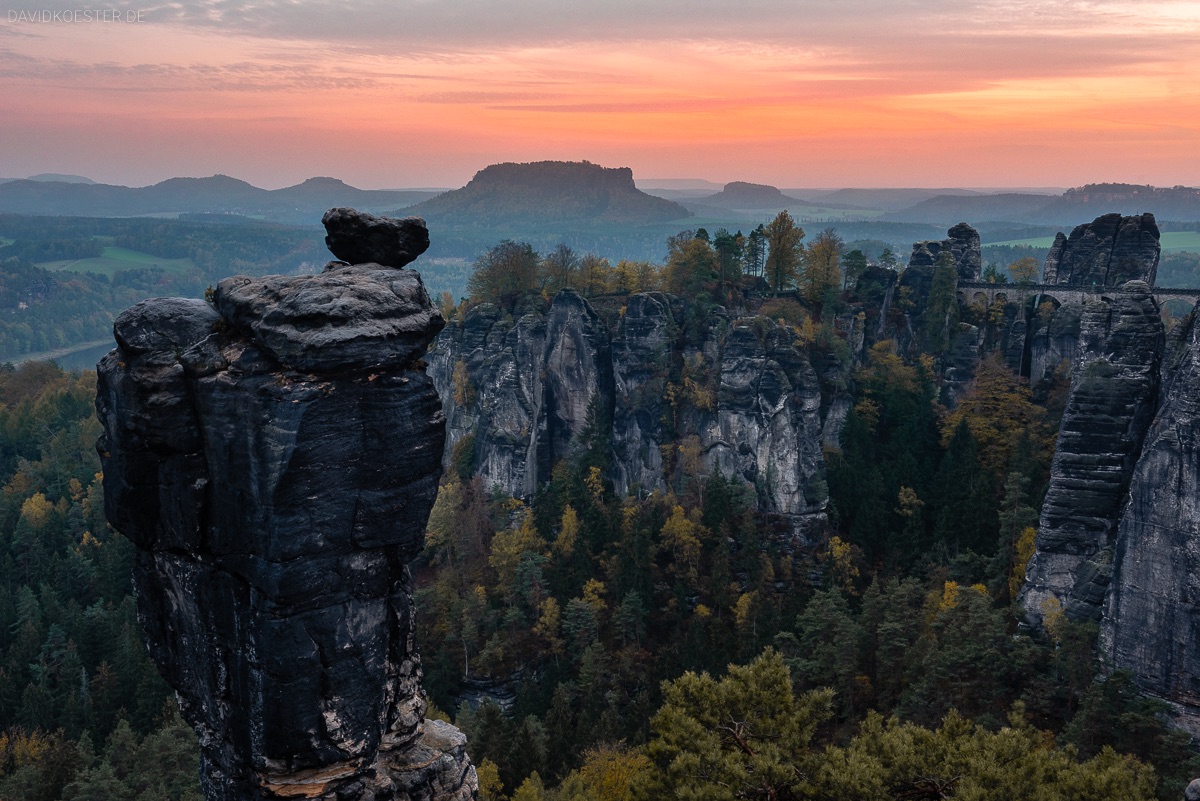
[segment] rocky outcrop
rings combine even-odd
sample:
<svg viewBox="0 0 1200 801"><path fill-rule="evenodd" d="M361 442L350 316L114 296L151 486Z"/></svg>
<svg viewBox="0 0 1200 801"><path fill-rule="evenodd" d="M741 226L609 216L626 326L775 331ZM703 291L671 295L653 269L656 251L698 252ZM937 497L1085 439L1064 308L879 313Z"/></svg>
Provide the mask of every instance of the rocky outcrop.
<svg viewBox="0 0 1200 801"><path fill-rule="evenodd" d="M619 320L612 344L613 385L614 389L612 440L614 454L613 481L616 492L621 495L666 488L662 446L670 444L671 437L663 428L671 412L665 394L667 381L664 369L676 348L685 305L681 298L657 292L633 295L628 300L625 313Z"/></svg>
<svg viewBox="0 0 1200 801"><path fill-rule="evenodd" d="M1068 238L1058 233L1044 263L1043 283L1087 287L1116 287L1130 281L1143 281L1153 286L1160 254L1159 231L1153 214L1147 213L1135 216L1124 216L1115 213L1098 216L1093 222L1076 226Z"/></svg>
<svg viewBox="0 0 1200 801"><path fill-rule="evenodd" d="M682 457L677 448L687 448L697 462L687 469L706 476L715 468L756 488L762 511L801 517L820 515L824 508L822 444L822 385L803 347L795 345L795 336L764 317L731 320L721 309L714 312L701 339L688 343L683 333L687 302L663 293L632 294L607 326L588 302L571 290L560 291L546 312L507 313L489 304L477 306L443 332L429 355L430 372L441 392L449 425L448 457L456 447L471 447L475 472L484 483L517 497L530 498L558 461L571 458L584 444L581 437L588 425L612 452L611 478L618 495L668 490Z"/></svg>
<svg viewBox="0 0 1200 801"><path fill-rule="evenodd" d="M1168 347L1168 355L1179 359L1166 364L1162 405L1146 436L1141 455L1132 477L1128 499L1116 533L1111 588L1103 607L1102 648L1111 666L1131 670L1141 688L1172 703L1179 714L1177 720L1194 735L1200 735L1200 330L1193 315L1173 331L1184 352Z"/></svg>
<svg viewBox="0 0 1200 801"><path fill-rule="evenodd" d="M1144 437L1155 411L1164 334L1158 307L1146 284L1132 281L1111 297L1085 304L1080 325L1079 356L1074 365L1071 388L1061 426L1038 530L1037 550L1028 567L1026 584L1021 596L1027 615L1036 622L1057 604L1075 619L1099 619L1111 572L1112 550L1117 541L1117 523Z"/></svg>
<svg viewBox="0 0 1200 801"><path fill-rule="evenodd" d="M476 784L462 735L446 724L425 721L408 562L418 554L441 471L444 425L440 401L419 357L443 325L417 273L366 264L338 267L316 276L223 279L214 292L214 304L178 299L146 300L121 315L113 328L118 344L99 364L97 410L105 431L100 441L108 517L137 547L134 576L139 614L153 661L179 696L182 712L201 737L203 790L209 801L308 798L367 801L471 798Z"/></svg>
<svg viewBox="0 0 1200 801"><path fill-rule="evenodd" d="M981 340L980 331L976 326L960 322L950 341L950 347L943 370L942 400L949 406L954 406L968 389L981 359Z"/></svg>
<svg viewBox="0 0 1200 801"><path fill-rule="evenodd" d="M980 236L974 228L966 223L959 223L948 230L946 240L928 240L914 243L907 267L925 267L932 268L939 260L943 252L948 252L960 281L979 281L981 274L981 251Z"/></svg>
<svg viewBox="0 0 1200 801"><path fill-rule="evenodd" d="M699 437L707 472L714 468L726 475L739 478L757 489L760 510L804 516L820 513L824 507L824 493L819 487L823 471L820 382L805 352L796 346L791 332L760 319L735 321L721 343L719 384L714 415L704 415Z"/></svg>
<svg viewBox="0 0 1200 801"><path fill-rule="evenodd" d="M960 281L979 281L982 269L981 248L981 241L978 232L971 226L964 222L955 225L948 230L948 239L943 241L943 248L948 247L952 254Z"/></svg>
<svg viewBox="0 0 1200 801"><path fill-rule="evenodd" d="M900 352L914 356L921 347L941 352L970 347L959 335L955 305L958 281L978 281L980 274L980 239L976 230L963 222L949 229L947 239L915 242L907 264L897 279L894 293L889 292L885 298L875 339L890 338L896 342ZM954 268L952 276L937 273L937 265L944 262ZM973 368L964 371L960 363L957 367L957 381L968 380ZM931 336L939 341L935 344L927 341ZM898 314L892 314L893 305Z"/></svg>

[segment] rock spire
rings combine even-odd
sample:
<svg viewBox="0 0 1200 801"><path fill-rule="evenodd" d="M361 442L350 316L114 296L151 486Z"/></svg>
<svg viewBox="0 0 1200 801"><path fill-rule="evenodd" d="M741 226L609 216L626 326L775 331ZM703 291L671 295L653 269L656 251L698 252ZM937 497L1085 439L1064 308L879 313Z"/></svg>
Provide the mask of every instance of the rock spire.
<svg viewBox="0 0 1200 801"><path fill-rule="evenodd" d="M401 269L429 244L420 219L391 221L334 208L325 217L334 255L374 263L332 264L320 275L228 278L218 283L210 303L174 298L143 301L119 316L113 328L118 346L100 362L97 407L104 432L98 444L105 471L106 510L112 524L137 545L134 573L139 615L151 656L180 699L182 712L201 737L203 789L209 801L305 798L344 801L456 800L472 798L477 784L461 733L446 723L426 720L408 563L419 551L441 471L445 421L438 396L420 358L443 324L417 272Z"/></svg>

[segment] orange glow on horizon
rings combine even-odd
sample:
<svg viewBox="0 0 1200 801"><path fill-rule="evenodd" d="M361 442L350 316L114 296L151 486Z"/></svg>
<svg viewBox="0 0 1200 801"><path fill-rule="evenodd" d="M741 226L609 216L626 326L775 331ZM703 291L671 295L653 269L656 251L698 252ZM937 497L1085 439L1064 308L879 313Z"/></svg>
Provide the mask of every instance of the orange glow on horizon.
<svg viewBox="0 0 1200 801"><path fill-rule="evenodd" d="M361 186L459 185L489 162L570 158L635 168L635 175L760 181L781 186L927 185L935 174L939 185L1070 185L1100 180L1200 184L1200 90L1192 76L1200 73L1200 17L1190 3L1160 2L1155 31L1175 26L1188 32L1161 49L1146 37L1091 34L1090 47L1120 54L1085 71L1063 52L1029 64L1004 57L1008 31L984 31L974 50L946 54L932 47L912 53L856 47L850 40L811 45L658 38L630 41L559 42L404 54L150 25L111 30L10 26L4 51L10 55L0 132L21 160L2 169L5 178L42 171L76 172L112 182L147 183L178 174L229 173L264 186L282 186L312 175L335 175ZM1089 32L1080 29L1057 41L1058 48Z"/></svg>

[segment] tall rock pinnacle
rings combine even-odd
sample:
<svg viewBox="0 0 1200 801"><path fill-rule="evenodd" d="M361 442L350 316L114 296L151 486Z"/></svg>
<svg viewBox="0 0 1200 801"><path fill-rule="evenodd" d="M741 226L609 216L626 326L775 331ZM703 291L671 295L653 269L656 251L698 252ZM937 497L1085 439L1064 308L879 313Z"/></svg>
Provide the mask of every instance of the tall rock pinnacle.
<svg viewBox="0 0 1200 801"><path fill-rule="evenodd" d="M450 725L425 719L408 562L418 554L440 475L445 423L441 405L420 356L444 324L416 272L381 265L407 263L415 253L389 254L375 241L356 251L346 232L388 225L341 208L325 216L337 224L338 253L371 252L374 264L332 265L321 275L225 278L208 302L179 299L145 300L119 316L113 329L119 346L100 362L97 407L104 432L98 444L104 466L106 510L111 523L137 545L134 573L139 615L153 660L179 697L183 714L201 736L203 789L209 801L307 798L346 801L456 800L472 798L477 783L460 733ZM424 236L424 224L412 217L401 225L414 241Z"/></svg>

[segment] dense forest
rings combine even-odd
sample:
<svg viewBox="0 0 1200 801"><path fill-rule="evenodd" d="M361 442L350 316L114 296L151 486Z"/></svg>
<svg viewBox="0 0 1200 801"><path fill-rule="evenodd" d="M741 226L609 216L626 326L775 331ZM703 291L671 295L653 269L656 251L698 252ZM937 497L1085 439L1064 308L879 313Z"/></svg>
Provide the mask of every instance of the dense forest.
<svg viewBox="0 0 1200 801"><path fill-rule="evenodd" d="M854 364L838 320L854 316L873 292L866 259L828 229L808 242L790 220L778 218L751 237L702 230L673 236L666 265L606 261L558 249L542 256L523 243L503 242L478 260L471 294L523 314L564 285L591 296L661 289L687 296L692 305L681 339L698 344L714 320L703 309L743 305L736 289L759 281L795 293L761 303L756 313L788 328L816 363L840 360L852 376L853 403L838 448L826 452L830 529L818 542L798 547L785 524L757 512L753 488L698 469L699 457L683 431L664 459L673 482L669 492L618 498L611 490L602 421L527 505L495 494L474 477L469 439L458 444L431 519L419 598L427 689L468 734L490 798L598 798L597 777L625 776L631 797L740 797L725 789L753 776L778 775L778 786L742 789L746 797L850 798L883 786L892 798L1036 797L1014 783L1026 768L995 771L987 758L948 774L924 749L991 749L989 738L1010 738L1011 759L1061 760L1079 775L1044 769L1045 798L1146 797L1154 785L1161 798L1176 798L1199 766L1186 735L1166 727L1163 705L1139 697L1126 673L1103 673L1092 655L1098 627L1054 616L1044 637L1023 630L1013 601L1029 557L1069 377L1066 369L1041 386L1029 387L996 358L985 359L956 409L941 406L936 365L945 357L936 332L919 332L916 358L901 358L890 340L875 344L863 364ZM663 364L658 384L680 420L683 407L714 403L715 383L699 363ZM759 744L739 740L757 717L789 716L791 745L764 758L758 748L780 734L757 731ZM895 759L907 767L868 769L863 759L880 748L916 751ZM934 774L967 777L957 789L917 786L903 778ZM469 403L473 388L464 377L455 384L456 402ZM1127 784L1101 784L1121 771ZM999 310L964 309L984 319ZM465 314L472 300L446 312Z"/></svg>
<svg viewBox="0 0 1200 801"><path fill-rule="evenodd" d="M199 800L196 772L198 749L193 732L180 719L168 689L145 654L131 596L130 567L133 545L107 527L104 519L101 480L94 442L100 430L94 412L95 374L68 374L43 361L0 370L0 470L4 483L0 498L0 797L8 801L52 801L56 799Z"/></svg>
<svg viewBox="0 0 1200 801"><path fill-rule="evenodd" d="M666 262L610 261L559 246L541 254L529 243L505 241L481 254L461 302L446 292L442 311L455 318L486 297L512 314L543 307L564 286L596 298L663 289L689 298L682 339L699 343L719 306L782 328L818 363L841 363L853 401L838 446L825 451L828 530L810 541L798 541L784 522L758 511L754 490L717 472L705 473L685 431L665 449L670 491L619 497L613 491L602 409L574 452L528 502L500 495L478 480L468 441L454 447L429 524L417 578L418 631L431 710L467 732L484 799L495 801L655 798L1178 798L1200 764L1188 736L1168 726L1165 705L1139 696L1127 673L1104 670L1093 657L1097 626L1049 614L1044 634L1027 632L1013 603L1029 557L1070 372L1030 387L997 359L985 359L955 409L939 403L937 332L923 332L911 355L880 341L856 362L838 320L853 319L875 296L870 271L896 258L887 250L869 257L828 229L807 240L791 219L783 215L748 234L698 229L670 237ZM130 594L130 543L105 525L95 445L94 373L67 373L43 362L0 371L0 800L198 799L196 742L144 652ZM664 359L655 381L677 422L688 407L714 403L713 378L697 363ZM467 403L476 389L465 378L455 383L456 402ZM776 298L746 300L745 289L780 289ZM1009 281L1020 270L992 269ZM122 246L149 250L143 238Z"/></svg>

